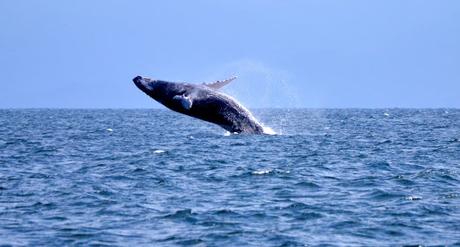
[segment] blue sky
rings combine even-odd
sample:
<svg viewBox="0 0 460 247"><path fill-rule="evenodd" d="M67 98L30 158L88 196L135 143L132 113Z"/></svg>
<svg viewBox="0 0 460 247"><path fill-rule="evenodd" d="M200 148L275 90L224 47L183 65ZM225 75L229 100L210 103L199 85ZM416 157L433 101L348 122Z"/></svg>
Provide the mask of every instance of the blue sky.
<svg viewBox="0 0 460 247"><path fill-rule="evenodd" d="M147 108L160 106L137 89L131 81L134 76L141 75L165 80L198 82L223 79L233 75L240 77L224 90L250 107L460 107L460 1L386 0L374 1L310 0L288 1L263 0L153 1L88 1L49 1L1 0L0 8L0 108L45 107L78 108Z"/></svg>

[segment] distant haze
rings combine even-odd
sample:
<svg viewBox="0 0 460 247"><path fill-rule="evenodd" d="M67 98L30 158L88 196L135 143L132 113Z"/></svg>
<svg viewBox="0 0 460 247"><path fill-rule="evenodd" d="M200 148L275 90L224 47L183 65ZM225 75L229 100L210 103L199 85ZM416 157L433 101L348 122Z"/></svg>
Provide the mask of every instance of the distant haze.
<svg viewBox="0 0 460 247"><path fill-rule="evenodd" d="M63 108L157 108L161 106L146 96L134 86L131 79L137 75L173 81L203 82L224 79L236 75L240 77L224 90L250 108L265 107L460 107L460 1L384 0L377 1L357 0L274 1L268 0L176 1L88 1L46 1L0 0L0 108L58 107Z"/></svg>

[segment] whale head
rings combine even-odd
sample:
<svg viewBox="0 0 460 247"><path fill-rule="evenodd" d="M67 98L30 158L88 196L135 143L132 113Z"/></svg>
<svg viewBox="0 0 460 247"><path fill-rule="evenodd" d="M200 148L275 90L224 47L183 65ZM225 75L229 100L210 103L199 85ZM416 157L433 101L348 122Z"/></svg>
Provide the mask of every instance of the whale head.
<svg viewBox="0 0 460 247"><path fill-rule="evenodd" d="M140 76L136 76L134 79L133 77L133 81L138 88L142 91L147 94L151 94L153 91L155 86L154 85L156 81L148 78L144 78Z"/></svg>

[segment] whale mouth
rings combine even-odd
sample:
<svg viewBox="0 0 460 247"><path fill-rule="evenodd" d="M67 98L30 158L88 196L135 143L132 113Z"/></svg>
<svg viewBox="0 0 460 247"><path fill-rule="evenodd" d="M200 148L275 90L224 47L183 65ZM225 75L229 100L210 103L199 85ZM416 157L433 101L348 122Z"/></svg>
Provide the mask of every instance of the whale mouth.
<svg viewBox="0 0 460 247"><path fill-rule="evenodd" d="M133 78L133 81L138 88L143 91L146 92L153 90L153 85L152 85L155 81L149 78L145 78L141 76L135 76L137 77Z"/></svg>

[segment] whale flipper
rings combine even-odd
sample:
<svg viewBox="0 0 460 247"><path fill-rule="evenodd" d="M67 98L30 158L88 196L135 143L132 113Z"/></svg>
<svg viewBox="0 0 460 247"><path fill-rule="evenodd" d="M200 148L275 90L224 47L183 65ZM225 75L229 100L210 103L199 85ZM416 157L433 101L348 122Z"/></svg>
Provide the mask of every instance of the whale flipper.
<svg viewBox="0 0 460 247"><path fill-rule="evenodd" d="M188 110L192 107L193 103L192 100L189 96L181 95L177 95L173 97L174 100L178 100L181 104L184 109Z"/></svg>
<svg viewBox="0 0 460 247"><path fill-rule="evenodd" d="M232 81L236 79L237 77L235 76L228 79L221 81L220 80L210 83L202 83L206 86L217 90L228 84Z"/></svg>

